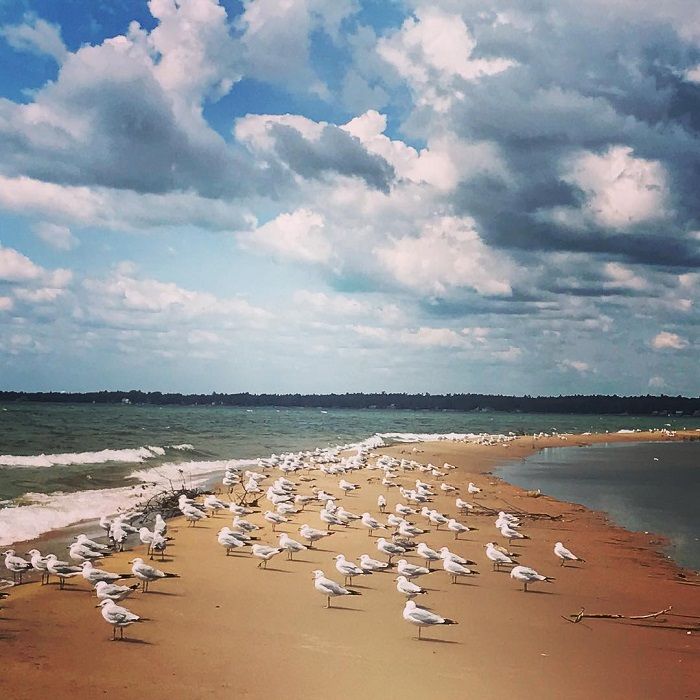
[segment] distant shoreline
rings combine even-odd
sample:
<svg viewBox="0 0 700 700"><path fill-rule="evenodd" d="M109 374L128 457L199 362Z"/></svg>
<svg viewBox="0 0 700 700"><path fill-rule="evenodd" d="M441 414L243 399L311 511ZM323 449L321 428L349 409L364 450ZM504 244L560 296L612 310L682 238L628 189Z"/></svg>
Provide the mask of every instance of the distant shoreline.
<svg viewBox="0 0 700 700"><path fill-rule="evenodd" d="M247 408L299 408L371 410L424 410L471 413L516 413L590 415L617 415L667 417L700 417L700 397L638 395L634 396L600 395L538 396L513 396L469 393L465 394L352 393L336 394L270 394L234 393L186 394L131 390L126 391L68 392L40 392L0 391L0 403L111 404L174 406L221 406Z"/></svg>

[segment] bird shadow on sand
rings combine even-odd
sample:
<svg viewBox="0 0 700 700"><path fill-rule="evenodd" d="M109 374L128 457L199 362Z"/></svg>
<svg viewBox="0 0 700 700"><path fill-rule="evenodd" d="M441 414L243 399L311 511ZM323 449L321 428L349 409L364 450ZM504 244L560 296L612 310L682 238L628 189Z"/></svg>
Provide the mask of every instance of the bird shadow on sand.
<svg viewBox="0 0 700 700"><path fill-rule="evenodd" d="M149 590L143 594L149 596L154 595L174 597L182 597L182 594L173 592L155 590L153 591Z"/></svg>
<svg viewBox="0 0 700 700"><path fill-rule="evenodd" d="M262 571L268 571L272 572L289 574L294 572L292 572L288 570L270 567L264 568L260 567Z"/></svg>
<svg viewBox="0 0 700 700"><path fill-rule="evenodd" d="M332 606L324 609L338 611L359 612L365 612L361 609L348 607L334 606Z"/></svg>
<svg viewBox="0 0 700 700"><path fill-rule="evenodd" d="M452 640L447 640L435 638L421 637L421 639L413 638L417 642L425 643L446 644L459 644L459 642Z"/></svg>
<svg viewBox="0 0 700 700"><path fill-rule="evenodd" d="M126 643L126 644L143 645L153 645L153 643L145 640L134 638L130 638L124 637L126 638L111 640L112 641L117 642L121 644Z"/></svg>
<svg viewBox="0 0 700 700"><path fill-rule="evenodd" d="M554 591L542 590L527 590L527 595L533 594L538 595L558 595L558 593ZM522 592L524 591L519 591Z"/></svg>

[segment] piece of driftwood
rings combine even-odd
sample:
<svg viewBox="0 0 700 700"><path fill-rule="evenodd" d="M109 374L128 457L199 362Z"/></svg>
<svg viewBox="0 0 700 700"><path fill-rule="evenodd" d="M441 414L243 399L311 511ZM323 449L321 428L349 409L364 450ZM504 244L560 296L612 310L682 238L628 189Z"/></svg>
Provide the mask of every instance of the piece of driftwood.
<svg viewBox="0 0 700 700"><path fill-rule="evenodd" d="M585 608L582 607L580 611L575 614L571 614L567 617L562 616L562 619L575 624L580 622L584 619L623 619L634 620L655 619L665 614L669 614L672 609L671 604L666 608L656 612L644 615L629 615L605 613L585 613Z"/></svg>

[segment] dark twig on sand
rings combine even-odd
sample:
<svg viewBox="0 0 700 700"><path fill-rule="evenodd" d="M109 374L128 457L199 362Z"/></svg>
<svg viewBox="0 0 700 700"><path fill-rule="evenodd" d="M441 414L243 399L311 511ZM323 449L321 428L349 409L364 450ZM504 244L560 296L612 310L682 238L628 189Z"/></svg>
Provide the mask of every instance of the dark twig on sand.
<svg viewBox="0 0 700 700"><path fill-rule="evenodd" d="M575 624L580 622L584 619L619 619L636 620L655 619L665 614L669 614L673 608L670 604L668 607L657 612L644 615L629 615L605 613L585 613L585 608L582 607L580 611L575 614L571 614L567 617L562 616L562 619Z"/></svg>

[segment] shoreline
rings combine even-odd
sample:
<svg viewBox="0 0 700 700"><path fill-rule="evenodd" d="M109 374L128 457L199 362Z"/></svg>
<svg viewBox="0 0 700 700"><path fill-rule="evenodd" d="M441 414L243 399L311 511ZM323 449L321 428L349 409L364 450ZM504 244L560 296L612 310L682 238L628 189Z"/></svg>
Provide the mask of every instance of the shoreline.
<svg viewBox="0 0 700 700"><path fill-rule="evenodd" d="M377 555L373 539L355 527L336 534L295 562L274 558L268 573L257 569L248 554L225 557L215 538L216 530L230 520L222 515L194 528L186 528L180 519L169 521L176 540L165 563L155 566L180 573L182 578L158 584L156 593L131 597L125 605L150 620L126 632L141 644L108 645L109 629L99 615L83 581L58 592L56 585L15 587L0 616L0 651L8 662L2 683L14 697L32 697L43 691L63 698L96 691L80 675L83 664L99 666L99 689L135 698L158 667L157 686L149 691L154 699L230 689L238 697L256 698L277 691L289 697L323 698L337 684L348 693L333 691L336 697L358 697L351 690L360 672L365 683L381 683L386 697L456 697L510 698L533 692L544 698L698 697L693 682L700 670L696 576L655 550L648 536L609 523L604 514L545 496L529 499L524 492L489 473L495 466L532 454L540 448L602 442L644 441L643 433L552 439L518 439L504 446L482 446L446 442L393 445L375 452L440 464L446 461L459 467L444 480L461 486L478 479L490 506L511 502L528 510L562 515L559 521L527 521L524 530L533 536L523 547L523 562L557 579L539 594L525 595L508 577L491 572L481 546L494 532L490 517L472 516L458 518L480 529L456 542L442 530L424 536L430 547L442 543L477 562L481 576L457 586L448 584L442 570L418 582L433 590L420 601L461 624L429 633L437 642L416 643L414 630L401 620L402 597L395 591L391 574L372 575L357 588L364 595L337 604L350 612L326 611L311 584L310 571L319 567L337 581L332 559L334 553ZM352 474L362 487L358 495L345 496L339 503L353 512L368 510L376 515L376 493L385 492L391 508L397 499L396 489L381 489L373 471ZM664 608L673 602L674 616L645 622L593 620L574 625L559 619L585 606L587 611L647 614ZM550 551L555 537L588 560L587 565L559 567ZM102 567L115 572L144 548L131 546L131 551L109 557ZM286 528L293 538L301 521L320 526L316 505ZM454 499L439 495L433 507L455 514ZM337 478L316 475L316 486L337 491ZM114 669L104 662L106 652L121 660ZM398 679L386 669L394 663L403 669ZM273 543L268 527L261 541ZM70 635L71 645L56 644ZM263 524L258 513L249 519Z"/></svg>

